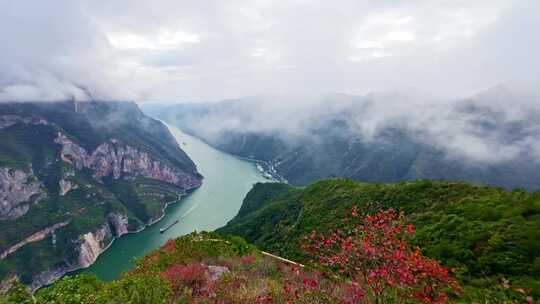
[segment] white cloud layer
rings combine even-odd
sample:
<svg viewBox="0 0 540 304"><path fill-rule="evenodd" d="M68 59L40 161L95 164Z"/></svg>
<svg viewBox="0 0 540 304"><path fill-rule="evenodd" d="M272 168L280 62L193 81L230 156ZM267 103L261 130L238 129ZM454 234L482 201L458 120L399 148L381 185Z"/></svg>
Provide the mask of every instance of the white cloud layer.
<svg viewBox="0 0 540 304"><path fill-rule="evenodd" d="M501 82L539 83L540 55L540 2L536 0L417 1L369 1L347 0L336 2L320 0L313 1L297 0L284 1L252 0L225 1L129 0L0 0L0 100L52 100L75 98L127 99L165 101L189 101L214 100L240 96L289 93L300 94L321 94L329 92L341 92L355 94L399 88L414 87L430 93L446 97L466 95Z"/></svg>

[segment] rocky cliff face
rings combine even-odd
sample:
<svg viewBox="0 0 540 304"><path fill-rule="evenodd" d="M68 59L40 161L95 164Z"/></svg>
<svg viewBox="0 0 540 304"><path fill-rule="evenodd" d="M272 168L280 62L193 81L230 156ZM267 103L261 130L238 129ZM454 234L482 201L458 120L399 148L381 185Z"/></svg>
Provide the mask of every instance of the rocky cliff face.
<svg viewBox="0 0 540 304"><path fill-rule="evenodd" d="M108 215L109 221L96 230L82 235L78 238L78 255L76 263L70 264L71 263L49 269L40 273L34 277L28 288L35 290L43 286L51 284L57 279L63 276L67 273L79 269L88 267L94 263L100 254L104 252L114 239L128 233L128 216L117 213L112 213ZM5 252L0 255L0 260L6 257L28 243L41 240L58 229L68 224L68 222L62 222L37 233L26 239L24 242L13 248L9 252Z"/></svg>
<svg viewBox="0 0 540 304"><path fill-rule="evenodd" d="M109 222L113 228L114 230L114 234L118 237L119 237L128 233L128 219L127 215L125 215L117 213L113 213L108 216Z"/></svg>
<svg viewBox="0 0 540 304"><path fill-rule="evenodd" d="M86 233L79 238L81 243L79 248L78 265L83 268L87 267L94 263L97 258L103 251L108 245L113 236L109 224L105 224L95 231Z"/></svg>
<svg viewBox="0 0 540 304"><path fill-rule="evenodd" d="M28 237L16 244L10 247L6 250L0 254L0 260L4 259L24 246L30 243L40 241L44 239L50 234L56 230L67 225L70 222L62 222L53 225L37 232Z"/></svg>
<svg viewBox="0 0 540 304"><path fill-rule="evenodd" d="M21 170L6 168L0 168L0 220L15 219L25 214L28 210L32 201L37 201L44 193L41 183L35 178L31 172L27 173Z"/></svg>
<svg viewBox="0 0 540 304"><path fill-rule="evenodd" d="M127 215L116 213L111 213L108 217L109 220L96 230L84 234L79 237L77 241L78 245L78 255L76 263L55 267L42 272L35 276L32 282L29 286L33 291L43 286L50 284L67 273L75 270L88 267L94 263L101 253L105 251L108 246L112 243L114 239L128 233L128 219ZM62 222L37 233L26 239L25 241L0 255L0 260L19 249L26 244L44 239L48 235L55 232L55 230L67 225L69 222Z"/></svg>
<svg viewBox="0 0 540 304"><path fill-rule="evenodd" d="M98 146L91 154L61 133L59 133L55 141L62 146L61 158L65 161L74 164L77 169L88 168L93 170L96 177L100 178L112 175L116 180L123 175L132 176L142 176L148 178L170 183L183 188L192 188L200 186L200 180L186 173L171 167L159 161L153 160L148 154L128 145L121 145L116 139L112 139Z"/></svg>
<svg viewBox="0 0 540 304"><path fill-rule="evenodd" d="M67 193L73 189L79 188L78 187L76 184L69 180L61 179L59 182L59 186L60 190L59 191L59 195L62 196L66 195Z"/></svg>
<svg viewBox="0 0 540 304"><path fill-rule="evenodd" d="M24 117L17 115L0 115L0 129L3 129L19 123L25 124L42 125L47 125L48 123L47 121L41 118L35 117Z"/></svg>
<svg viewBox="0 0 540 304"><path fill-rule="evenodd" d="M138 231L163 214L161 208L187 190L197 187L201 184L202 176L198 173L195 165L181 149L165 125L143 114L134 103L122 102L91 102L80 104L71 102L39 103L0 103L0 282L16 275L33 289L49 284L66 273L92 264L114 239L130 232Z"/></svg>

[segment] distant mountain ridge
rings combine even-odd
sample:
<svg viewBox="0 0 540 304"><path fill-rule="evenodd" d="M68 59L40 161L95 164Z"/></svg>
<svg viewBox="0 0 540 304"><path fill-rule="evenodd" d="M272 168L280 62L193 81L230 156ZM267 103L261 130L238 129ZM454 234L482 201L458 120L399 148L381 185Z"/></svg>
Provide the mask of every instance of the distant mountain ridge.
<svg viewBox="0 0 540 304"><path fill-rule="evenodd" d="M509 188L539 189L540 184L540 111L533 101L540 101L536 96L522 97L503 87L496 87L471 98L452 102L426 103L419 96L394 93L377 93L364 96L330 95L303 107L295 108L294 102L273 97L267 99L251 98L204 104L182 104L159 107L148 105L145 109L156 116L175 124L187 132L226 152L266 162L269 169L294 184L301 185L329 177L345 177L367 182L394 182L406 180L429 179L463 180ZM294 103L290 110L285 109L289 103ZM520 101L526 101L527 107L521 105Z"/></svg>
<svg viewBox="0 0 540 304"><path fill-rule="evenodd" d="M50 102L0 103L0 280L16 275L25 283L35 288L47 284L69 271L92 264L100 253L116 238L129 232L138 231L161 217L166 203L177 200L179 196L201 184L202 176L198 173L195 165L181 149L166 127L160 122L145 116L134 103L97 101L80 102L68 101L64 102Z"/></svg>

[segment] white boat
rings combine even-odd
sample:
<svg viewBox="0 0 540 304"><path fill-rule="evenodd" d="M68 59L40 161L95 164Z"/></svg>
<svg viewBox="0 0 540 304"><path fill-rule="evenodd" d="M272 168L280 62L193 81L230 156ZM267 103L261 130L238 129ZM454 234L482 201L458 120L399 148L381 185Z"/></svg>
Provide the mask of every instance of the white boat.
<svg viewBox="0 0 540 304"><path fill-rule="evenodd" d="M160 228L160 233L163 233L179 222L179 220L175 220L174 222L163 228Z"/></svg>

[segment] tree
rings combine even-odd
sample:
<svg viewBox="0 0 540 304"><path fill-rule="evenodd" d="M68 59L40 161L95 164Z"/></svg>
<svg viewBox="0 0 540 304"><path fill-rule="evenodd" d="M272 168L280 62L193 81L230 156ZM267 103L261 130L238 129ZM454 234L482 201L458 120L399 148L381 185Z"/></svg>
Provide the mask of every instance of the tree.
<svg viewBox="0 0 540 304"><path fill-rule="evenodd" d="M416 300L426 303L447 303L449 293L458 293L460 289L458 282L449 274L449 270L442 266L435 260L423 256L418 247L412 249L407 242L407 237L415 233L415 227L411 224L405 226L402 222L403 216L399 216L393 209L378 212L374 215L368 215L361 219L356 208L352 209L351 216L346 219L353 222L352 228L343 230L336 230L329 234L322 234L315 231L307 238L307 244L302 247L313 259L313 263L317 263L327 268L350 280L350 287L356 290L357 298L363 298L367 302L384 303L391 302L395 303L410 300Z"/></svg>

